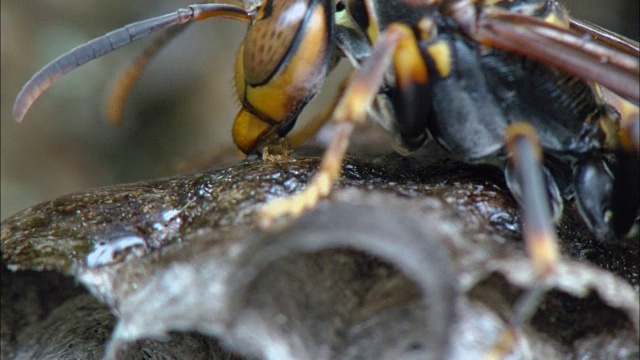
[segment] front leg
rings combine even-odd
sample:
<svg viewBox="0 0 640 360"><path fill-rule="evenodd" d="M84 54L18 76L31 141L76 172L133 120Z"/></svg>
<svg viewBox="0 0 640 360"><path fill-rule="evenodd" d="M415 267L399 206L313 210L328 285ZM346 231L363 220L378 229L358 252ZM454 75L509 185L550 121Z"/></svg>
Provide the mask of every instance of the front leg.
<svg viewBox="0 0 640 360"><path fill-rule="evenodd" d="M351 135L356 124L364 122L367 117L367 111L371 106L383 83L385 74L392 61L392 56L404 51L417 49L417 45L412 32L406 25L394 24L387 28L375 46L371 54L349 81L343 94L332 113L332 118L336 120L337 124L336 130L330 143L324 154L318 171L310 181L305 190L298 194L269 202L259 211L260 222L266 227L282 216L296 217L317 204L320 199L328 195L334 182L340 177L342 166Z"/></svg>

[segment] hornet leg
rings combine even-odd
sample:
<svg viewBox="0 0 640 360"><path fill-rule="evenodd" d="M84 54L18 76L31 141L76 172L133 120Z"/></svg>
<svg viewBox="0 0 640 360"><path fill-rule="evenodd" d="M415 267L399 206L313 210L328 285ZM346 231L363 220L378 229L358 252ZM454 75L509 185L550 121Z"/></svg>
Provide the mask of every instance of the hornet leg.
<svg viewBox="0 0 640 360"><path fill-rule="evenodd" d="M345 90L338 102L333 112L332 117L337 123L334 135L322 158L320 167L305 189L301 193L282 199L277 199L266 204L261 210L259 214L262 224L266 226L278 218L284 216L296 217L306 210L316 205L321 198L328 195L334 182L340 177L343 162L349 142L350 136L354 129L355 125L366 121L367 113L384 81L384 76L392 62L392 56L406 44L415 44L415 39L410 29L404 25L394 24L387 28L371 54L348 82Z"/></svg>
<svg viewBox="0 0 640 360"><path fill-rule="evenodd" d="M522 193L520 205L523 213L524 236L526 245L537 280L535 285L526 291L516 304L507 329L486 355L485 359L502 359L509 353L515 344L517 336L516 330L523 324L527 323L535 313L548 289L546 281L555 271L560 257L557 238L552 220L551 207L545 182L542 164L542 152L535 129L527 123L513 123L507 129L507 148L510 162L514 169L516 180Z"/></svg>

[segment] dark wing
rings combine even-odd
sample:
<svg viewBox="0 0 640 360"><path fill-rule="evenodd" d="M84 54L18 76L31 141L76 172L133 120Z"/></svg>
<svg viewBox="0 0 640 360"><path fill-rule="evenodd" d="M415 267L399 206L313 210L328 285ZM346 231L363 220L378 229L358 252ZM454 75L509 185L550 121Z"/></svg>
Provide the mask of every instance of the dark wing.
<svg viewBox="0 0 640 360"><path fill-rule="evenodd" d="M548 65L588 81L596 82L620 95L637 103L640 99L640 65L637 45L630 40L614 36L614 34L603 29L599 31L592 27L584 27L585 33L581 34L572 30L559 27L537 18L518 14L495 8L487 8L480 13L475 27L470 27L469 35L482 44L519 54ZM583 23L575 21L576 26ZM618 43L617 47L611 43Z"/></svg>
<svg viewBox="0 0 640 360"><path fill-rule="evenodd" d="M637 56L640 50L639 43L635 41L585 20L570 18L570 28L580 34L585 34L591 36L594 40L615 48L630 55Z"/></svg>

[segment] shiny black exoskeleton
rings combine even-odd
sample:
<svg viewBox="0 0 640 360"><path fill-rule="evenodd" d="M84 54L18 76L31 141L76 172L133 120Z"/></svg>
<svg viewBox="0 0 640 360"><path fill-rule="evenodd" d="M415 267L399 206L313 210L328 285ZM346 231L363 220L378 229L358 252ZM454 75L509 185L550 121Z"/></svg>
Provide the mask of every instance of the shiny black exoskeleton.
<svg viewBox="0 0 640 360"><path fill-rule="evenodd" d="M383 96L388 98L394 113L393 130L397 133L401 149L415 150L424 144L429 134L450 153L466 161L493 164L504 168L507 183L515 197L520 201L522 194L511 165L506 161L505 131L512 122L528 122L537 131L544 154L544 175L555 218L561 216L563 199L574 198L585 221L598 238L608 240L625 237L637 221L639 195L638 188L637 154L616 155L617 150L608 144L610 135L605 132L606 128L616 126L596 89L581 79L519 55L482 45L465 34L457 20L423 4L422 12L397 10L410 7L407 1L380 1L375 9L379 26L399 22L409 25L419 35L421 22L427 17L435 23L427 39L422 38L418 43L428 70L429 80L427 84L406 89L390 86ZM511 11L530 13L541 18L552 18L559 22L566 17L564 10L554 1L531 1L500 2L496 4ZM371 25L363 2L351 2L350 14L363 32ZM446 49L446 53L435 53L429 50L435 44ZM617 176L624 176L624 186L621 180L614 186ZM442 70L443 61L449 67L445 74Z"/></svg>

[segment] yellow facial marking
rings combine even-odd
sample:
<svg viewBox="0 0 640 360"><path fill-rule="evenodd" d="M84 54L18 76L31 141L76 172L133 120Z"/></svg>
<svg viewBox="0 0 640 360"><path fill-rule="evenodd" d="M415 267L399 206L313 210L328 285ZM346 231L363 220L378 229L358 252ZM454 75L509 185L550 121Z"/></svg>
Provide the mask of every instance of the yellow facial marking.
<svg viewBox="0 0 640 360"><path fill-rule="evenodd" d="M238 96L243 105L243 109L238 113L233 126L233 139L239 149L246 153L253 150L259 144L264 141L266 136L272 136L279 125L291 117L317 88L324 77L326 66L327 45L329 40L325 22L325 9L321 6L317 6L305 25L307 30L303 30L302 37L285 64L262 85L252 85L247 81L245 55L237 57L235 82ZM250 46L255 46L246 41L240 51L241 55Z"/></svg>
<svg viewBox="0 0 640 360"><path fill-rule="evenodd" d="M260 86L248 86L246 90L246 101L262 115L276 122L281 122L287 119L288 115L300 105L303 99L322 77L321 73L325 56L327 50L326 45L328 41L324 24L325 13L323 7L317 7L309 21L308 28L314 30L306 31L295 52L286 65L265 84Z"/></svg>
<svg viewBox="0 0 640 360"><path fill-rule="evenodd" d="M247 153L254 149L259 141L273 126L263 121L255 115L244 109L241 109L237 115L233 125L232 134L234 142L239 149L245 153Z"/></svg>

